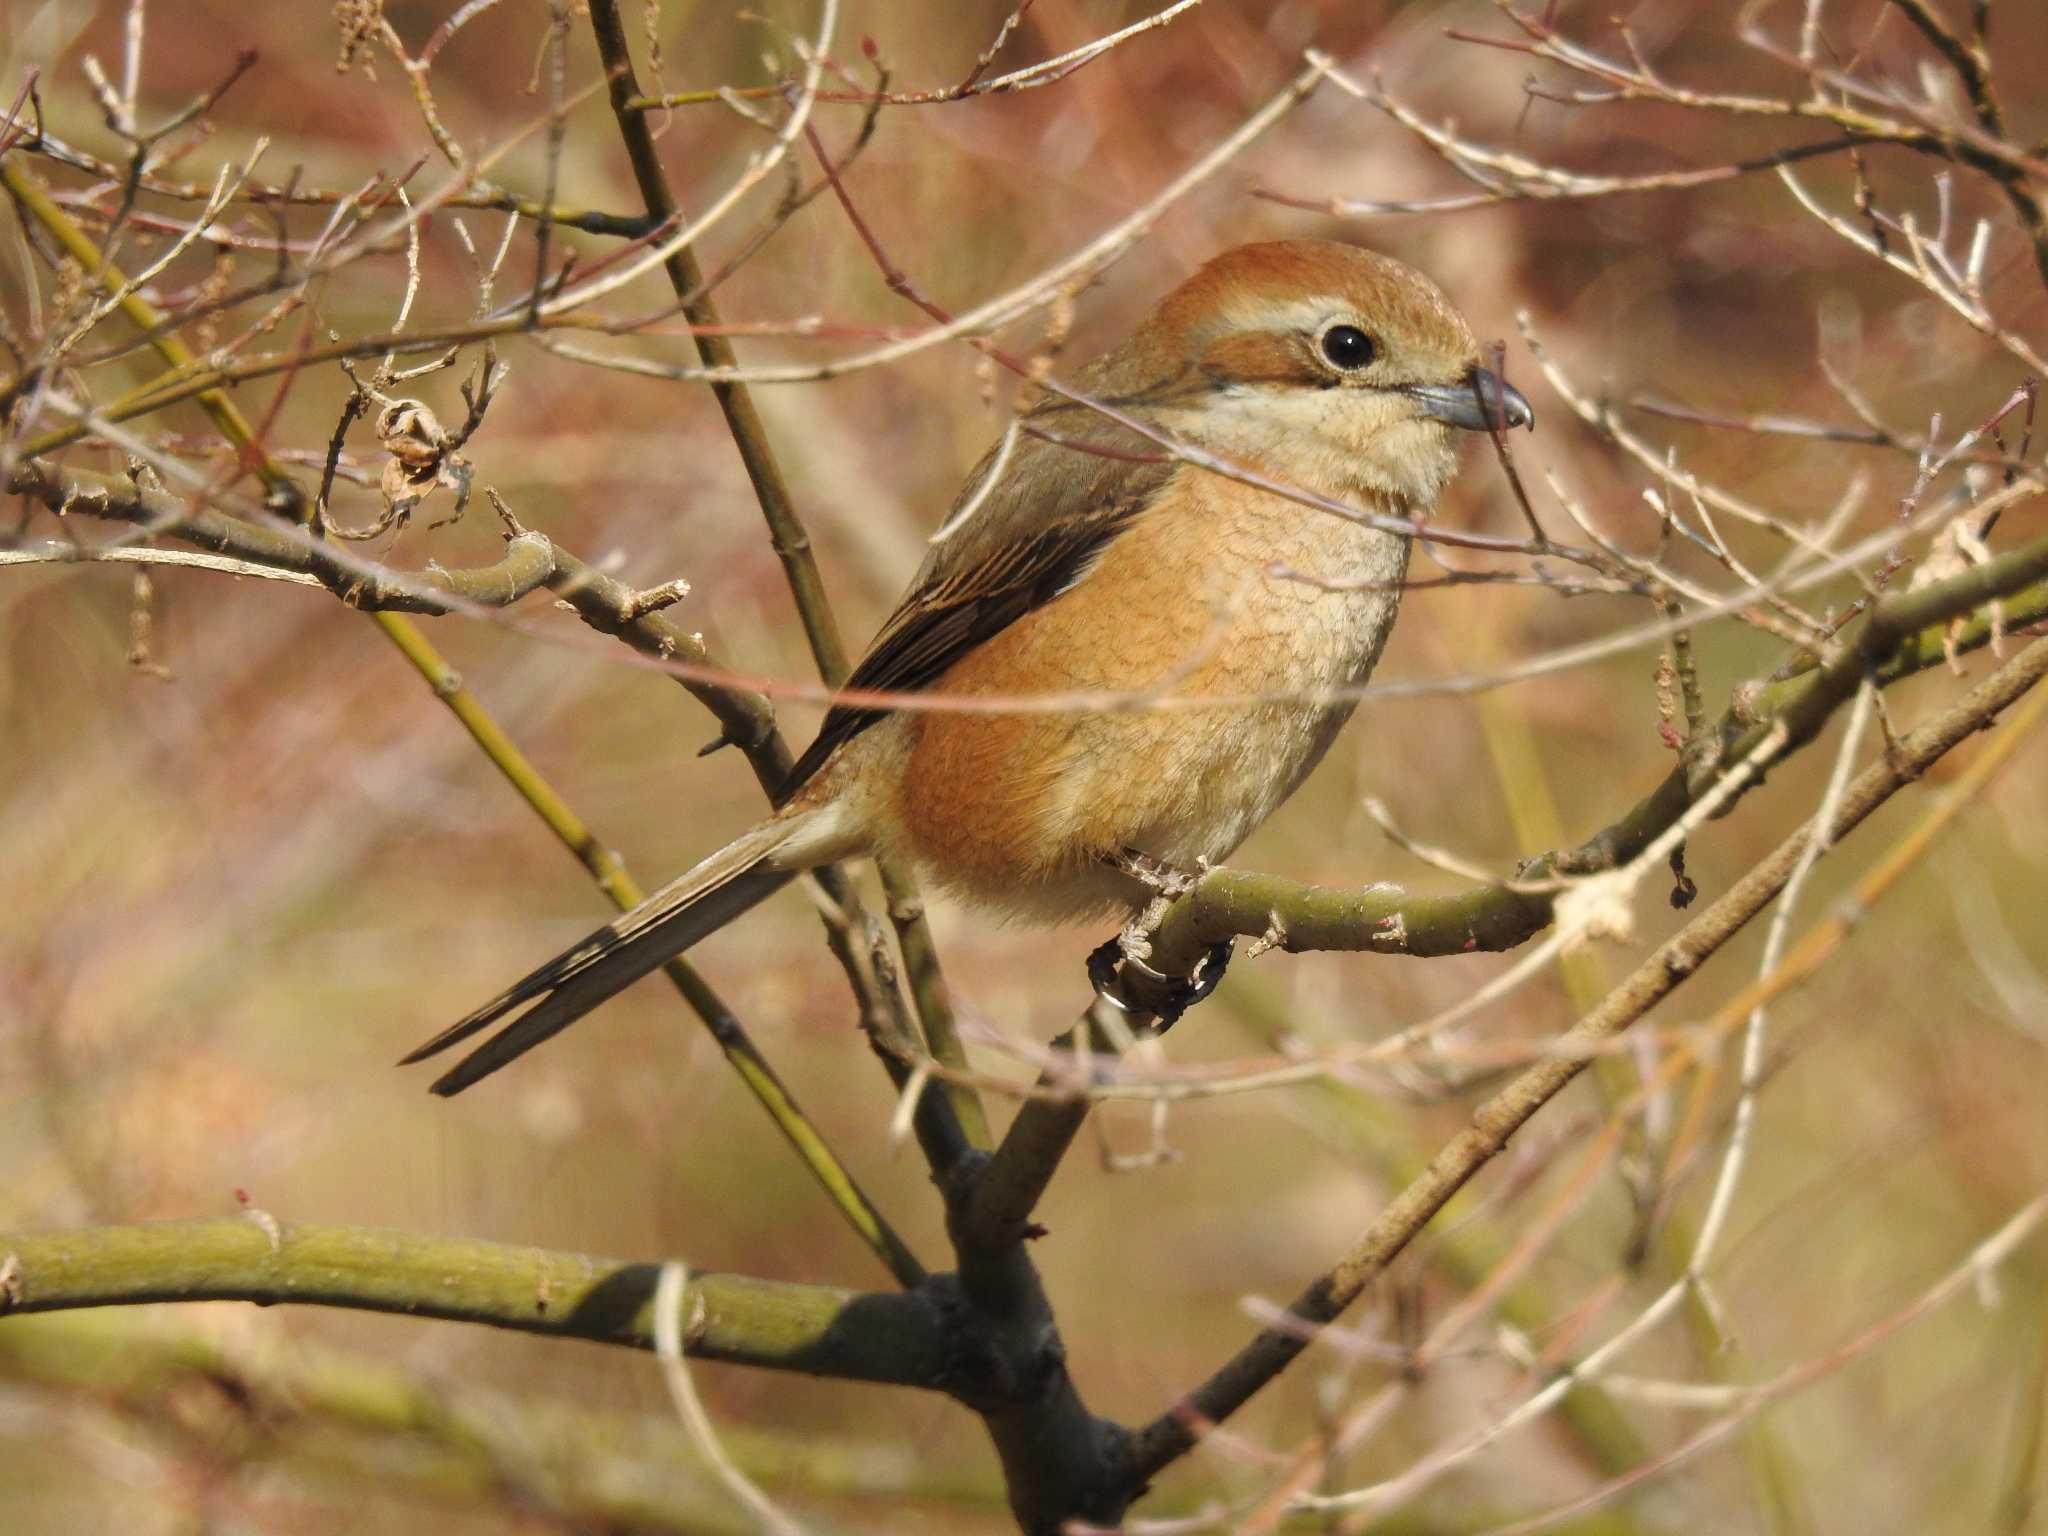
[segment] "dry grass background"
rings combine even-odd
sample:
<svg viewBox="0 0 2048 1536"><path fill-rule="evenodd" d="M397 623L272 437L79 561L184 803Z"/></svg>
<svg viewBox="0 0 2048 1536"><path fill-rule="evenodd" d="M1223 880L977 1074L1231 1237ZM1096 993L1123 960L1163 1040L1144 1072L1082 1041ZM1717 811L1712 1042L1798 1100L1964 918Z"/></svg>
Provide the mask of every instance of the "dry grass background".
<svg viewBox="0 0 2048 1536"><path fill-rule="evenodd" d="M129 665L130 577L112 568L0 572L0 1229L233 1213L241 1196L284 1219L407 1227L863 1287L883 1280L663 986L642 985L506 1076L445 1104L393 1058L604 915L597 893L363 619L317 593L193 572L157 576L154 677ZM1445 167L1385 117L1327 86L1079 299L1070 356L1087 355L1208 253L1246 238L1324 233L1390 250L1433 273L1507 355L1541 422L1520 461L1563 470L1610 530L1645 539L1639 477L1570 418L1514 341L1518 310L1589 389L1657 392L1712 411L1844 416L1815 362L1821 347L1893 423L1976 422L2011 392L2017 370L1915 287L1855 257L1764 175L1689 192L1405 219L1335 220L1252 198L1254 182L1306 196L1424 197L1453 188ZM2036 747L1862 926L1844 958L1779 1007L1753 1163L1714 1280L1734 1352L1704 1363L1674 1329L1628 1364L1642 1376L1768 1378L1905 1304L2048 1180L2044 762ZM885 114L849 185L924 291L957 308L1027 277L1136 205L1291 76L1310 42L1475 136L1600 171L1726 160L1784 139L1658 109L1603 113L1525 99L1528 59L1447 39L1446 28L1502 31L1488 4L1215 0L1046 90ZM1311 1087L1176 1109L1168 1165L1115 1174L1082 1149L1053 1184L1038 1250L1082 1387L1101 1413L1146 1417L1248 1332L1245 1297L1287 1298L1379 1207L1388 1176L1342 1094ZM1989 1285L1845 1364L1763 1418L1773 1474L1742 1435L1630 1497L1601 1529L1984 1532L2032 1476L2048 1342L2038 1241ZM29 1321L0 1324L0 1520L10 1531L587 1529L573 1518L424 1473L383 1437L245 1422L198 1384L118 1394L7 1353ZM596 371L514 342L509 381L469 454L529 524L637 582L691 581L675 617L746 674L807 680L805 644L727 433L703 388ZM1456 884L1388 844L1359 806L1374 794L1416 835L1499 869L1521 854L1487 729L1525 721L1569 834L1606 823L1666 772L1645 650L1485 696L1369 700L1315 779L1233 862L1322 883ZM646 883L665 878L749 822L760 798L738 755L693 756L715 727L679 688L538 600L517 627L447 618L430 626L469 684ZM998 429L969 351L943 348L847 381L757 391L851 643L885 613L960 478ZM970 1416L932 1396L704 1366L712 1413L815 1530L1004 1530L987 1444ZM337 73L325 8L179 0L152 8L144 101L166 109L217 79L237 47L261 52L190 162L196 177L270 133L269 176L348 185L430 149L396 71ZM97 1315L118 1354L202 1338L279 1373L340 1357L397 1369L438 1392L659 1421L667 1401L644 1357L392 1317L219 1306ZM884 1137L892 1105L803 895L789 891L697 956L883 1207L929 1258L944 1244L921 1161ZM1450 1004L1513 959L1273 955L1246 964L1166 1041L1177 1062L1261 1053L1276 1026L1315 1042L1371 1039ZM1486 586L1414 594L1379 677L1415 681L1481 670L1645 616L1618 600ZM1036 1042L1072 1023L1094 932L1015 932L941 903L935 916L949 972L973 1021ZM803 210L719 295L727 318L910 324L828 197ZM1816 516L1857 468L1874 476L1861 527L1878 527L1915 474L1907 454L1648 422L1696 470L1793 517ZM1531 1272L1564 1327L1604 1337L1670 1277L1663 1256L1624 1268L1632 1210L1610 1178ZM527 88L546 8L508 0L453 41L432 76L450 130L482 147L544 110ZM1549 1422L1479 1456L1412 1506L1410 1530L1468 1531L1591 1485L1584 1449ZM120 8L13 1L0 25L9 74L36 62L52 129L113 154L77 64L120 55ZM1333 1483L1383 1476L1506 1404L1522 1377L1482 1326ZM659 14L670 88L765 81L811 7L666 3ZM906 88L959 78L1008 7L906 5L849 3L836 52L871 34ZM1317 1423L1338 1361L1314 1356L1232 1425L1244 1446L1193 1457L1156 1494L1164 1511L1258 1481L1257 1446L1291 1447ZM1691 873L1715 894L1814 804L1831 754L1814 751L1693 842ZM1729 7L1649 0L1630 22L1672 74L1755 89L1783 73L1730 39ZM1512 1235L1600 1110L1585 1083L1536 1122L1483 1184L1482 1216ZM760 136L717 106L680 110L661 142L686 204L722 185ZM600 96L573 114L561 176L567 199L632 212L633 190ZM341 272L317 294L323 323L346 335L389 324L405 269L389 256ZM1144 13L1137 5L1041 0L1012 45L1019 60L1052 55ZM2037 135L2048 45L2019 5L1999 17L2007 99ZM348 385L330 369L295 382L271 441L318 454ZM418 325L467 315L468 271L443 216L426 238ZM1819 915L1933 791L1906 796L1820 869L1804 910ZM1718 624L1698 637L1712 703L1777 653L1755 632ZM1511 534L1520 524L1479 444L1442 518ZM481 505L459 527L400 536L392 560L476 564L498 547ZM2048 303L2010 228L1994 265L2014 330L2048 333ZM1539 1040L1574 1017L1561 983L1544 981L1487 1020L1490 1034ZM1681 1027L1754 973L1752 934L1653 1022ZM1425 1153L1462 1122L1459 1104L1382 1104L1375 1119ZM1432 1318L1455 1299L1427 1238L1398 1265L1399 1290ZM1656 905L1593 962L1616 977L1679 920ZM1928 165L1875 154L1875 184L1924 210ZM1704 1422L1696 1409L1630 1407L1653 1445ZM1118 1150L1143 1149L1146 1117L1126 1105L1097 1117ZM540 186L537 135L494 171L508 186ZM415 46L448 7L389 4L388 16ZM741 339L745 361L816 356L817 342ZM447 420L461 416L453 372L419 386ZM1901 719L1951 684L1930 676L1894 695ZM1678 1218L1698 1217L1700 1169L1668 1191ZM1860 38L1873 6L1840 5L1830 23ZM822 131L843 143L856 109L822 105ZM21 264L8 255L0 297L19 320ZM1384 1296L1355 1325L1399 1337ZM803 741L818 711L785 704L785 731ZM579 22L571 84L597 78ZM1840 194L1848 169L1821 161L1808 179ZM677 359L673 334L622 345ZM1915 53L1896 25L1872 55Z"/></svg>

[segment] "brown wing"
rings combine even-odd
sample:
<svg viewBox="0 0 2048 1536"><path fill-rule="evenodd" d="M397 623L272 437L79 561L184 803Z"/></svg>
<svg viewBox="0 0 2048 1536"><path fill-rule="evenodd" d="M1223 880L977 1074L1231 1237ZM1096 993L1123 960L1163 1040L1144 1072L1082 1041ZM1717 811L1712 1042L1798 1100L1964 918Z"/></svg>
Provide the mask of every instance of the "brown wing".
<svg viewBox="0 0 2048 1536"><path fill-rule="evenodd" d="M1061 437L1021 435L1000 483L981 491L999 455L992 452L970 477L955 510L970 497L982 497L972 516L936 547L848 680L848 688L879 692L913 692L928 688L965 654L1083 577L1102 549L1147 506L1178 466L1137 435L1096 424L1084 410L1053 400L1030 413L1033 426L1056 428ZM886 714L885 709L843 703L830 709L813 744L800 756L777 794L778 805L796 793L838 748Z"/></svg>

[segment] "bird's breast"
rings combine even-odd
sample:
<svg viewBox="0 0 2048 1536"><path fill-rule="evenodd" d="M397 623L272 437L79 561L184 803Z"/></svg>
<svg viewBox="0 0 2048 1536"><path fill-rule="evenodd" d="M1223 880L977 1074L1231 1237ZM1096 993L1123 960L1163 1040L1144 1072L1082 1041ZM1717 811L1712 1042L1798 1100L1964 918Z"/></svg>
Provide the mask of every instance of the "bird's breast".
<svg viewBox="0 0 2048 1536"><path fill-rule="evenodd" d="M976 647L942 677L935 691L1010 704L991 713L928 712L905 717L907 747L888 837L949 887L998 909L1040 918L1078 916L1133 898L1131 885L1102 866L1104 856L1135 847L1183 867L1225 857L1301 783L1348 716L1392 626L1407 558L1407 540L1195 469L1183 469L1074 586Z"/></svg>

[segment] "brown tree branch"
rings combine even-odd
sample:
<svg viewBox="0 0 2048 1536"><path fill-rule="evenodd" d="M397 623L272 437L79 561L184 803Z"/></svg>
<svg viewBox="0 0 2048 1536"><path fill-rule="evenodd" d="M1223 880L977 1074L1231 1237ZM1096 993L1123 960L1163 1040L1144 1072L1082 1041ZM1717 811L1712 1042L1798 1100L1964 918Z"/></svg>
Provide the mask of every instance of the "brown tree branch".
<svg viewBox="0 0 2048 1536"><path fill-rule="evenodd" d="M741 1077L849 1223L902 1284L920 1284L927 1272L829 1147L714 989L679 955L664 963L663 972L714 1036ZM508 736L416 626L398 612L378 611L371 619L428 684L501 774L622 911L637 905L643 895L618 856L599 839ZM172 369L192 369L197 361L183 340L165 326L162 313L137 291L80 229L21 168L18 159L0 158L0 181L31 218L89 271L112 305L149 338L152 346ZM222 390L200 391L195 399L257 478L278 514L303 523L313 507L267 449L265 439ZM341 560L322 543L180 504L171 509L180 523L216 528L224 545L247 528L275 554L309 558L316 577ZM508 573L492 568L477 579L486 590L510 590L541 561L541 551L521 529L514 532L529 542L512 556L518 567ZM48 475L24 455L9 478ZM753 758L771 756L775 745L764 738L754 748Z"/></svg>
<svg viewBox="0 0 2048 1536"><path fill-rule="evenodd" d="M751 481L821 676L829 686L844 682L850 667L807 531L796 508L747 385L718 378L710 384ZM638 95L634 65L616 0L590 0L591 25L608 78L617 126L650 219L664 223L678 212L647 119L631 105ZM938 956L923 925L923 906L909 870L893 866L884 872L891 917L898 929L929 1044L946 1043L954 1066L965 1066L951 1022ZM894 996L875 996L879 984L852 949L862 925L860 903L842 871L830 867L815 873L847 920L827 927L828 940L852 983L878 1054L900 1090L910 1082L909 1042L891 1039ZM948 1087L919 1097L914 1118L919 1140L936 1175L945 1180L986 1134L985 1120L972 1093ZM663 266L689 321L700 360L711 369L737 368L737 356L721 325L693 250L685 245L670 254Z"/></svg>
<svg viewBox="0 0 2048 1536"><path fill-rule="evenodd" d="M1424 1173L1392 1200L1340 1260L1291 1303L1285 1323L1262 1331L1222 1368L1137 1434L1136 1474L1147 1479L1192 1448L1209 1426L1224 1420L1289 1364L1382 1273L1451 1197L1507 1146L1508 1139L1582 1071L1602 1042L1624 1031L1690 976L1783 889L1814 829L1804 825L1618 985L1602 1004L1561 1036L1557 1052L1523 1072L1474 1111L1467 1128L1443 1147ZM1969 693L1894 744L1893 750L1852 782L1829 833L1838 839L2048 676L2048 641L2037 641Z"/></svg>
<svg viewBox="0 0 2048 1536"><path fill-rule="evenodd" d="M1167 977L1186 976L1211 947L1228 939L1278 933L1283 948L1432 956L1513 949L1553 921L1555 894L1530 885L1553 871L1582 876L1613 869L1635 857L1683 816L1706 781L1698 758L1680 766L1629 812L1575 848L1535 860L1514 884L1488 884L1441 896L1412 896L1394 887L1326 888L1261 873L1211 870L1171 906L1153 936L1149 963ZM1945 662L1944 641L1969 649L1987 644L2002 627L1980 613L1957 635L1949 623L2007 592L2003 625L2016 629L2048 617L2048 539L1883 604L1852 650L1823 673L1738 688L1739 708L1731 708L1704 739L1718 762L1739 761L1781 719L1789 733L1779 759L1813 739L1865 675L1887 684ZM1031 1213L1092 1108L1085 1058L1075 1055L1075 1069L1040 1081L1064 1086L1064 1094L1033 1097L1020 1108L957 1227L982 1244L1030 1230ZM1054 1044L1055 1051L1075 1052L1078 1039L1096 1056L1113 1052L1116 1032L1101 1010L1115 1007L1098 996L1075 1029ZM1125 974L1126 1030L1143 1026L1155 1001L1142 977Z"/></svg>
<svg viewBox="0 0 2048 1536"><path fill-rule="evenodd" d="M1152 964L1169 975L1184 975L1210 946L1232 936L1255 937L1270 930L1277 912L1289 951L1336 950L1428 956L1515 948L1550 923L1556 896L1527 886L1554 871L1577 876L1612 869L1634 857L1682 814L1702 782L1702 762L1734 761L1750 750L1773 722L1784 719L1790 730L1786 756L1814 738L1866 674L1884 686L1946 662L1945 643L1967 650L1985 645L2002 629L2021 629L2048 618L2048 538L1938 582L1884 599L1847 654L1819 670L1739 686L1737 700L1660 785L1623 816L1572 850L1551 854L1524 867L1515 885L1484 886L1439 897L1414 897L1390 888L1332 889L1221 868L1205 875L1169 912L1153 939ZM2002 620L1980 611L1995 599L2003 599ZM1950 624L1965 618L1964 629L1952 634Z"/></svg>

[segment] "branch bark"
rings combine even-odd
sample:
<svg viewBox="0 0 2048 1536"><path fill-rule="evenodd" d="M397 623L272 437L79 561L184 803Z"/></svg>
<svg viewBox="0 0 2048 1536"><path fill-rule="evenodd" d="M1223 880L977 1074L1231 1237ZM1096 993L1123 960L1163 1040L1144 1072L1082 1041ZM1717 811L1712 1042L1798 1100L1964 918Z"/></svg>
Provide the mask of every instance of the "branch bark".
<svg viewBox="0 0 2048 1536"><path fill-rule="evenodd" d="M0 1235L0 1316L171 1301L288 1302L438 1318L652 1351L653 1297L660 1266L380 1229L284 1224L253 1210L241 1218L84 1229L62 1233ZM943 1389L952 1375L956 1348L938 1300L926 1290L868 1293L716 1273L692 1273L686 1295L685 1352L695 1357L852 1380Z"/></svg>
<svg viewBox="0 0 2048 1536"><path fill-rule="evenodd" d="M1217 1372L1138 1433L1135 1475L1150 1477L1193 1447L1207 1427L1229 1416L1310 1345L1317 1333L1363 1293L1457 1191L1506 1146L1510 1137L1582 1071L1604 1042L1625 1030L1689 977L1783 889L1815 828L1802 826L1747 875L1647 959L1594 1010L1561 1036L1555 1054L1524 1071L1475 1110L1467 1127L1444 1146L1426 1170L1394 1199L1340 1260L1296 1297L1284 1323L1264 1330ZM2035 686L2048 671L2048 640L2038 640L1958 701L1903 738L1851 784L1830 833L1837 840Z"/></svg>

